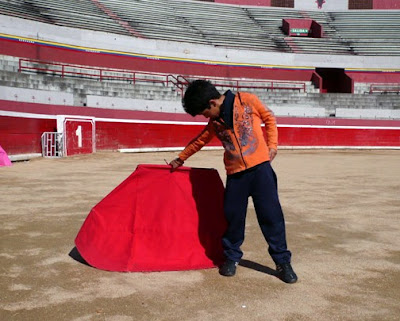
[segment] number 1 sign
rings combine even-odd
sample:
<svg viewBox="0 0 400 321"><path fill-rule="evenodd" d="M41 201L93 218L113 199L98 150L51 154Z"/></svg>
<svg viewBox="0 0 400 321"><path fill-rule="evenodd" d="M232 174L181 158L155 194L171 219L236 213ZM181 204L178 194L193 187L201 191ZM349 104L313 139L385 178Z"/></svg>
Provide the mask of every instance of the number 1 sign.
<svg viewBox="0 0 400 321"><path fill-rule="evenodd" d="M62 116L62 129L64 140L64 146L65 156L70 156L80 154L86 154L95 152L95 123L94 119L88 118L79 117L71 116ZM57 129L60 131L60 121Z"/></svg>

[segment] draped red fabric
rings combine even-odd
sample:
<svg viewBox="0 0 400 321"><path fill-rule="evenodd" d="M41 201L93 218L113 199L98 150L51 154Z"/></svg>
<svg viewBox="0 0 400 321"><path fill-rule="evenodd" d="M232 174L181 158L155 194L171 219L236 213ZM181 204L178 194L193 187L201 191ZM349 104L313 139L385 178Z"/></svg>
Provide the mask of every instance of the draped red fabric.
<svg viewBox="0 0 400 321"><path fill-rule="evenodd" d="M77 249L86 262L96 268L112 271L161 271L211 268L221 263L223 259L221 240L226 227L223 211L223 199L224 187L217 170L210 169L182 167L172 172L170 165L139 165L133 173L92 209L82 226L75 240Z"/></svg>

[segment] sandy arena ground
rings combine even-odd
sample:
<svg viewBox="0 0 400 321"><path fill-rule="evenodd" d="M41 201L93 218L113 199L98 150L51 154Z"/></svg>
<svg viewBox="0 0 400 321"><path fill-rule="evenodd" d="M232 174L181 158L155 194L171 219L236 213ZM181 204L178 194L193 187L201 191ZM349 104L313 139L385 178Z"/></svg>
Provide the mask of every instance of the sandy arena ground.
<svg viewBox="0 0 400 321"><path fill-rule="evenodd" d="M297 151L281 150L273 164L278 175L280 196L287 223L288 244L293 254L293 265L299 277L299 282L293 285L285 284L274 276L274 265L267 252L267 247L257 224L253 207L249 207L243 260L234 278L221 277L215 269L176 272L138 273L122 273L102 271L80 263L70 257L69 253L74 247L74 239L90 209L131 173L139 163L164 164L164 159L171 160L176 153L121 154L116 152L100 152L96 154L59 159L38 159L27 162L15 163L11 168L0 168L0 250L1 270L0 293L0 320L67 321L95 321L168 320L191 321L224 320L252 321L257 320L279 321L312 320L360 320L365 321L400 320L400 151ZM222 151L204 151L197 154L187 162L187 166L217 168L224 182L225 176L222 161Z"/></svg>

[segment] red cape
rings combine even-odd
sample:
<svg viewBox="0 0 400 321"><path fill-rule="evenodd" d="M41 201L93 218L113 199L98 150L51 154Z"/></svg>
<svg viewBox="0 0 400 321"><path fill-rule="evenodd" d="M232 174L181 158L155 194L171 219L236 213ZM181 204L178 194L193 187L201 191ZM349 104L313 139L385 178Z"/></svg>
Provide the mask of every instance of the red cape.
<svg viewBox="0 0 400 321"><path fill-rule="evenodd" d="M216 169L206 169L182 167L172 173L169 165L139 165L135 171L92 209L82 226L75 240L76 246L80 254L88 263L96 268L113 271L160 271L210 268L220 264L223 259L221 240L226 227L223 211L223 201L224 187Z"/></svg>

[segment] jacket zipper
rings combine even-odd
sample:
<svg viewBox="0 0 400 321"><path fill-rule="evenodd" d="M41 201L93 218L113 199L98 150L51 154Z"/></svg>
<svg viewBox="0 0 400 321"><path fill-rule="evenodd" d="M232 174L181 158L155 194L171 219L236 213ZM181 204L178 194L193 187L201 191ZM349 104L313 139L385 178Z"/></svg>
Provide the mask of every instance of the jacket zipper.
<svg viewBox="0 0 400 321"><path fill-rule="evenodd" d="M242 151L242 149L236 134L234 130L234 125L233 123L233 128L230 128L220 116L219 119L217 121L221 124L227 129L231 131L233 135L234 136L238 146L240 155L246 170L248 168L247 164L245 161ZM238 92L238 96L241 104L243 105L242 101L241 100L240 94Z"/></svg>
<svg viewBox="0 0 400 321"><path fill-rule="evenodd" d="M241 146L235 132L234 133L234 129L231 129L234 136L236 140L238 146L242 161L245 167L245 169L249 168L247 167L247 163L245 161L242 151Z"/></svg>
<svg viewBox="0 0 400 321"><path fill-rule="evenodd" d="M248 168L243 155L242 151L241 146L238 139L236 134L233 128L228 127L228 125L224 122L222 118L221 118L218 120L217 121L224 126L227 130L231 131L231 132L235 138L236 142L238 146L240 155L243 163L246 169Z"/></svg>
<svg viewBox="0 0 400 321"><path fill-rule="evenodd" d="M242 160L245 167L246 170L248 168L243 155L241 146L234 130L235 127L233 123L233 125L232 132L236 140ZM243 105L240 94L238 91L238 97L241 105L243 106ZM234 117L233 120L234 122Z"/></svg>

